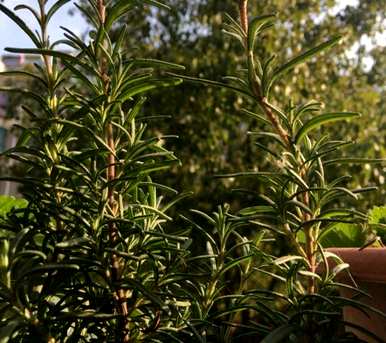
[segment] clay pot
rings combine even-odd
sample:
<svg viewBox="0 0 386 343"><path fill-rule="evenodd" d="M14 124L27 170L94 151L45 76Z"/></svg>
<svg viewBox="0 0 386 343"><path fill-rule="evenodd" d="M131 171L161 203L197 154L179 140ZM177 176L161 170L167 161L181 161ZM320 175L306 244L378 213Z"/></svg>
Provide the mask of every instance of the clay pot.
<svg viewBox="0 0 386 343"><path fill-rule="evenodd" d="M351 273L358 285L360 289L371 295L372 298L364 297L358 300L386 313L386 248L368 248L361 250L357 248L329 248L327 250L337 255L345 262L349 264ZM351 307L344 308L344 319L352 323L362 326L382 339L386 342L386 319L378 314L369 311L367 316L359 310ZM371 339L367 336L352 328L346 328L354 333L360 338L367 342L379 342ZM347 298L351 298L355 292L342 288L340 291L341 295ZM350 283L348 278L342 281Z"/></svg>

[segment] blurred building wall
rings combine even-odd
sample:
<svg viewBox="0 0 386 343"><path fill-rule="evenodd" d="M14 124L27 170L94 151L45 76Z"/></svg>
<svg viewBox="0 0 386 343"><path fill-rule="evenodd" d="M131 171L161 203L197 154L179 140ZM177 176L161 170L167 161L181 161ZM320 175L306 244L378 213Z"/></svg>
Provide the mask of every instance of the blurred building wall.
<svg viewBox="0 0 386 343"><path fill-rule="evenodd" d="M18 118L15 118L15 113L19 112L16 108L9 112L9 100L7 94L0 92L0 153L16 145L17 139L14 132L12 129L13 125L18 122ZM0 56L0 72L10 70L15 70L24 68L27 64L31 64L35 62L39 62L39 58L35 56L13 55ZM18 191L18 184L7 181L0 181L0 194L7 195L17 195ZM0 172L4 175L9 175L14 161L10 161L0 156ZM1 86L3 81L0 77L0 84Z"/></svg>

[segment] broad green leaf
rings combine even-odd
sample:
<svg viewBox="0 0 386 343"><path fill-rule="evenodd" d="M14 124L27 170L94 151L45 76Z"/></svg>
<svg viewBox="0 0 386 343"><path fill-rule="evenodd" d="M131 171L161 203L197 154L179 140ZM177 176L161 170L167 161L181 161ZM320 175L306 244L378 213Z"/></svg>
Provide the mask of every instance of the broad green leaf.
<svg viewBox="0 0 386 343"><path fill-rule="evenodd" d="M10 196L0 195L0 218L5 216L13 209L25 208L28 204L27 200Z"/></svg>
<svg viewBox="0 0 386 343"><path fill-rule="evenodd" d="M375 228L377 234L381 239L383 243L386 243L386 206L382 206L380 207L373 207L369 212L368 219L368 223L372 225L371 226Z"/></svg>
<svg viewBox="0 0 386 343"><path fill-rule="evenodd" d="M363 246L366 242L366 234L361 226L356 224L344 223L337 223L326 229L322 231L319 237L319 241L324 248L335 247L359 247Z"/></svg>
<svg viewBox="0 0 386 343"><path fill-rule="evenodd" d="M368 218L368 222L371 224L386 224L386 206L379 206L381 207L375 206L369 212Z"/></svg>
<svg viewBox="0 0 386 343"><path fill-rule="evenodd" d="M316 129L325 124L332 122L349 119L360 116L360 114L355 112L334 112L330 113L325 113L314 117L305 123L300 129L295 136L294 141L298 145L302 139L312 130Z"/></svg>

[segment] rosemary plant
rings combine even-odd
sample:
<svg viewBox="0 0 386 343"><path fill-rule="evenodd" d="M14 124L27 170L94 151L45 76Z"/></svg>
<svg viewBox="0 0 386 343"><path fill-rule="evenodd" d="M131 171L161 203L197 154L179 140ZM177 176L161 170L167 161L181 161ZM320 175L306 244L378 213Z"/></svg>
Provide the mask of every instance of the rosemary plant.
<svg viewBox="0 0 386 343"><path fill-rule="evenodd" d="M272 258L261 249L265 241L264 232L259 233L250 239L250 225L234 219L229 210L229 205L224 205L210 215L196 210L192 211L199 216L195 221L185 218L196 234L192 236L193 242L200 242L196 246L205 246L201 254L193 254L186 259L189 268L186 274L187 282L184 286L191 303L189 318L189 326L181 337L182 341L191 341L203 343L210 342L235 342L258 341L273 328L256 322L256 318L272 316L273 310L266 305L265 292L259 292L256 288L256 268L271 262Z"/></svg>
<svg viewBox="0 0 386 343"><path fill-rule="evenodd" d="M87 1L87 10L75 4L90 22L89 42L85 42L68 28L63 28L64 39L51 43L47 29L55 14L70 0L58 0L48 9L46 0L36 0L37 8L23 4L16 6L14 12L0 3L0 10L20 27L36 47L27 49L7 48L7 52L39 55L43 62L34 64L34 72L12 71L3 74L24 76L38 82L43 90L2 88L2 92L14 92L34 100L37 107L22 106L30 121L30 127L24 128L16 146L3 154L29 167L28 176L23 178L8 177L4 179L28 185L24 195L30 205L16 211L0 223L8 251L2 251L0 295L0 337L2 342L118 342L149 341L178 328L180 318L189 303L175 301L177 293L174 275L182 260L186 236L165 233L164 223L170 220L167 211L184 194L176 196L176 191L152 181L151 175L179 161L164 146L166 136L152 137L147 134L146 127L154 118L143 113L144 94L150 90L177 85L181 79L162 75L163 70L181 70L181 66L160 61L140 58L134 50L127 52L122 48L127 32L126 25L116 34L114 24L135 6L153 5L164 11L168 7L155 0ZM34 33L15 12L28 10L38 23L40 31Z"/></svg>
<svg viewBox="0 0 386 343"><path fill-rule="evenodd" d="M347 341L349 334L344 333L344 326L349 327L352 323L345 323L341 316L343 306L367 307L355 300L338 297L334 291L337 287L352 287L337 282L336 276L350 267L335 255L324 251L319 241L320 234L336 223L358 223L366 221L366 215L354 209L339 207L339 200L345 197L356 199L361 194L374 188L349 189L345 187L346 176L330 178L328 170L350 163L379 163L383 161L351 157L337 158L339 151L353 143L349 141L335 140L321 130L326 124L358 118L359 113L340 111L323 112L323 105L315 101L294 105L290 100L283 106L275 100L273 89L285 83L285 75L298 66L337 44L342 37L334 37L281 64L276 63L274 55L264 59L255 54L260 35L274 24L275 15L263 15L249 20L248 15L248 0L238 0L239 10L239 22L227 15L228 23L224 25L224 33L238 40L243 47L245 64L237 76L224 76L225 82L221 82L182 76L185 80L228 89L241 95L251 107L243 110L259 124L259 130L248 133L257 138L256 145L269 156L272 168L268 171L248 171L225 175L222 177L257 177L265 186L265 193L257 193L258 205L241 210L233 220L251 224L260 230L270 231L274 239L284 239L288 242L290 253L284 256L276 256L272 263L274 269L255 267L260 272L273 277L287 290L271 294L286 303L281 313L273 313L270 322L267 315L262 321L272 332L262 341L267 342L331 342L331 332L337 332L334 341ZM362 329L368 336L374 338L373 334ZM330 268L331 263L335 264L334 270Z"/></svg>
<svg viewBox="0 0 386 343"><path fill-rule="evenodd" d="M57 0L49 9L46 0L36 0L37 8L19 4L13 11L0 3L0 9L24 31L36 47L27 49L7 48L8 52L41 55L41 63L35 63L33 72L19 70L2 73L30 78L39 85L39 90L1 87L0 91L17 93L35 102L36 107L25 103L22 107L30 121L30 127L20 127L22 133L16 146L2 154L28 166L28 176L2 178L26 185L24 195L28 204L12 211L0 219L0 342L243 342L247 339L269 342L355 342L356 338L339 331L348 324L341 317L342 307L350 305L366 309L357 300L340 298L333 289L350 286L336 282L336 276L349 267L336 256L323 251L318 238L331 224L364 221L367 217L357 210L335 207L335 200L345 195L353 198L370 189L349 190L342 185L344 178L330 179L327 169L344 163L380 161L354 158L336 159L334 154L350 142L332 140L326 135L316 134L318 128L328 123L358 117L357 112L322 112L322 105L312 101L298 106L277 104L270 92L288 71L340 41L337 37L323 43L281 65L275 65L273 57L262 61L254 52L260 34L274 23L274 15L266 15L248 20L247 0L240 0L240 23L230 17L225 31L240 41L245 52L246 67L239 77L228 77L229 83L190 78L171 73L185 69L177 64L141 58L134 49L124 52L123 44L128 31L126 25L117 30L117 23L135 6L153 5L165 11L168 7L156 0L86 0L87 9L75 4L92 26L87 43L68 28L63 28L64 39L54 42L49 39L48 26L53 17L69 0ZM144 94L151 90L178 85L184 79L231 89L244 96L253 109L244 111L260 122L257 145L271 156L272 168L269 172L241 172L232 176L255 176L266 183L266 193L258 195L260 203L232 215L226 205L211 215L193 211L201 217L196 221L186 218L187 229L169 231L167 224L171 220L167 212L174 203L186 195L153 181L151 176L179 161L163 144L167 136L153 136L145 129L154 117L143 112ZM267 239L285 238L290 244L291 254L283 256L274 256L260 248L266 244L266 232L271 232ZM29 11L39 25L40 31L34 33L17 14L19 10ZM264 288L262 275L277 281L281 286ZM334 269L330 268L328 257L335 260ZM362 329L370 337L375 335Z"/></svg>

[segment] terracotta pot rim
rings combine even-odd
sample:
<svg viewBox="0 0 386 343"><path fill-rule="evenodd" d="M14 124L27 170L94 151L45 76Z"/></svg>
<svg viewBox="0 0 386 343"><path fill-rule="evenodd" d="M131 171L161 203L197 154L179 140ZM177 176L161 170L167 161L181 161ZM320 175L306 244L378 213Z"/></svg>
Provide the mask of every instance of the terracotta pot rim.
<svg viewBox="0 0 386 343"><path fill-rule="evenodd" d="M381 283L386 284L386 248L367 248L360 250L357 248L328 248L327 251L332 252L339 256L342 260L350 265L350 270L353 277L359 281Z"/></svg>
<svg viewBox="0 0 386 343"><path fill-rule="evenodd" d="M367 247L363 249L356 247L333 247L329 248L326 248L327 251L339 250L346 251L356 251L362 253L370 253L379 252L386 253L386 247Z"/></svg>

